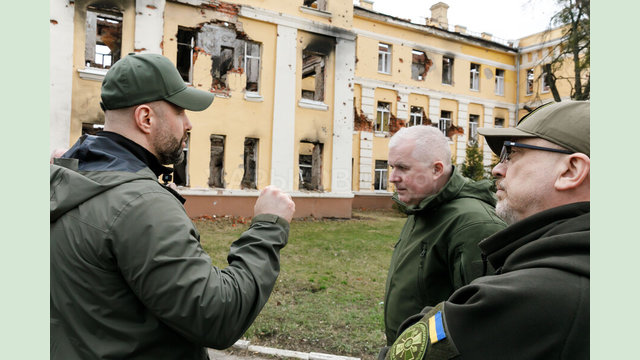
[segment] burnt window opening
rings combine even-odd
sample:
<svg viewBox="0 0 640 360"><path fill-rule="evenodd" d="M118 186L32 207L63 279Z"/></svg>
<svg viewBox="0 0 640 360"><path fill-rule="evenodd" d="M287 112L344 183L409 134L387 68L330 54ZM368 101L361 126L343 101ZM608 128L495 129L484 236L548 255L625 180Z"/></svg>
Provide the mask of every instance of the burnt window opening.
<svg viewBox="0 0 640 360"><path fill-rule="evenodd" d="M117 61L120 60L122 36L122 13L114 10L92 7L88 7L86 15L85 64L88 67L108 69Z"/></svg>
<svg viewBox="0 0 640 360"><path fill-rule="evenodd" d="M213 57L212 74L213 80L212 87L215 89L228 89L227 74L230 70L234 68L234 49L230 47L222 46L220 49L220 56Z"/></svg>
<svg viewBox="0 0 640 360"><path fill-rule="evenodd" d="M387 102L378 102L376 118L374 125L374 131L377 132L389 131L389 127L390 113L391 104Z"/></svg>
<svg viewBox="0 0 640 360"><path fill-rule="evenodd" d="M189 186L188 167L188 155L190 140L190 132L187 135L186 145L183 151L183 161L178 164L174 165L173 177L173 181L176 185L181 186Z"/></svg>
<svg viewBox="0 0 640 360"><path fill-rule="evenodd" d="M496 117L494 120L494 127L497 128L503 128L504 126L504 118L500 118Z"/></svg>
<svg viewBox="0 0 640 360"><path fill-rule="evenodd" d="M244 59L246 35L237 30L235 24L228 22L215 22L202 24L197 34L196 41L196 46L198 50L210 55L212 63L210 72L212 79L211 90L226 93L229 89L228 77L230 72L241 73L241 67Z"/></svg>
<svg viewBox="0 0 640 360"><path fill-rule="evenodd" d="M244 143L244 172L243 177L241 183L241 188L246 189L257 189L257 167L258 145L259 139L253 138L245 138Z"/></svg>
<svg viewBox="0 0 640 360"><path fill-rule="evenodd" d="M303 6L310 7L319 10L326 11L327 0L303 0Z"/></svg>
<svg viewBox="0 0 640 360"><path fill-rule="evenodd" d="M452 85L453 73L453 67L454 59L451 57L444 56L442 62L442 84L445 84Z"/></svg>
<svg viewBox="0 0 640 360"><path fill-rule="evenodd" d="M545 93L550 91L550 86L548 80L548 74L552 74L551 65L552 64L545 64L543 65L542 66L541 85L542 89L540 92Z"/></svg>
<svg viewBox="0 0 640 360"><path fill-rule="evenodd" d="M432 61L428 58L425 52L417 50L412 50L412 56L411 75L412 79L421 81L425 80L427 72L428 72L431 65L432 65Z"/></svg>
<svg viewBox="0 0 640 360"><path fill-rule="evenodd" d="M224 135L211 135L210 138L211 145L210 152L210 173L208 183L209 187L224 188L224 159L225 137Z"/></svg>
<svg viewBox="0 0 640 360"><path fill-rule="evenodd" d="M300 142L299 151L299 190L315 190L322 191L322 163L323 143L316 143L306 142Z"/></svg>
<svg viewBox="0 0 640 360"><path fill-rule="evenodd" d="M103 130L104 126L103 124L91 123L82 123L82 135L96 135L96 133Z"/></svg>
<svg viewBox="0 0 640 360"><path fill-rule="evenodd" d="M188 83L193 83L194 48L195 48L197 34L196 29L179 27L177 35L177 51L176 66L183 80Z"/></svg>
<svg viewBox="0 0 640 360"><path fill-rule="evenodd" d="M415 106L411 106L410 109L410 116L409 123L407 124L408 128L410 126L422 125L423 123L423 115L424 111L422 107Z"/></svg>
<svg viewBox="0 0 640 360"><path fill-rule="evenodd" d="M244 67L246 75L246 85L245 89L249 92L259 92L260 63L261 53L261 46L258 42L246 41L245 44Z"/></svg>
<svg viewBox="0 0 640 360"><path fill-rule="evenodd" d="M438 127L440 131L442 131L443 134L448 137L447 135L447 131L449 127L450 127L452 123L451 120L452 112L450 111L445 111L443 110L440 117Z"/></svg>
<svg viewBox="0 0 640 360"><path fill-rule="evenodd" d="M303 52L302 81L302 98L321 102L324 101L325 64L326 56L321 54L305 50Z"/></svg>
<svg viewBox="0 0 640 360"><path fill-rule="evenodd" d="M529 69L528 71L527 69L526 88L526 93L527 95L531 95L533 94L534 84L534 71L533 69Z"/></svg>
<svg viewBox="0 0 640 360"><path fill-rule="evenodd" d="M472 143L477 143L478 139L478 132L477 132L479 121L479 115L471 114L469 116L469 142Z"/></svg>
<svg viewBox="0 0 640 360"><path fill-rule="evenodd" d="M387 190L388 182L388 164L386 160L375 160L375 175L374 190Z"/></svg>

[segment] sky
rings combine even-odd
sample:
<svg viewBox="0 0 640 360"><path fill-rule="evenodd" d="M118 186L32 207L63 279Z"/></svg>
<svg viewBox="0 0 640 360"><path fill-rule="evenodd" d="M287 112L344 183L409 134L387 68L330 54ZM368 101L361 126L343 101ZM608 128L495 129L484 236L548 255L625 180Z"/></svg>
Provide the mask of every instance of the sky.
<svg viewBox="0 0 640 360"><path fill-rule="evenodd" d="M449 5L447 14L449 25L461 25L466 27L467 31L478 33L487 32L496 37L507 40L514 40L548 29L550 17L559 10L555 0L422 0L373 0L373 7L375 11L405 19L410 19L413 23L425 24L425 18L431 15L430 7L440 1ZM354 0L354 4L359 5L359 0Z"/></svg>

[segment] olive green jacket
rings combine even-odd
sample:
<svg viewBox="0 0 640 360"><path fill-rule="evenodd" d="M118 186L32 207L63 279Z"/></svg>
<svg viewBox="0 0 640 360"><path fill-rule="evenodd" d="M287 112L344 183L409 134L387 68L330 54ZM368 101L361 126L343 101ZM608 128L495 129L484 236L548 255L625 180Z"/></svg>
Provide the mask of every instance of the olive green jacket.
<svg viewBox="0 0 640 360"><path fill-rule="evenodd" d="M132 155L107 139L90 137L84 142L88 144L77 156L86 157L86 163L81 160L79 172L75 160L69 161L71 168L52 165L50 175L50 326L51 359L207 359L206 347L221 349L228 347L243 335L269 298L279 272L279 252L287 243L289 224L277 215L261 215L254 217L249 229L232 244L227 258L228 266L222 269L213 266L210 258L200 245L200 235L179 200L159 184L154 173Z"/></svg>
<svg viewBox="0 0 640 360"><path fill-rule="evenodd" d="M462 176L454 166L453 173L444 187L437 193L424 199L416 206L407 206L394 195L394 199L408 216L393 253L386 283L384 308L385 331L388 344L392 344L401 323L410 316L417 313L426 306L433 305L445 300L457 289L478 277L483 275L483 261L477 243L507 226L496 214L494 207L496 200L489 181L476 182Z"/></svg>

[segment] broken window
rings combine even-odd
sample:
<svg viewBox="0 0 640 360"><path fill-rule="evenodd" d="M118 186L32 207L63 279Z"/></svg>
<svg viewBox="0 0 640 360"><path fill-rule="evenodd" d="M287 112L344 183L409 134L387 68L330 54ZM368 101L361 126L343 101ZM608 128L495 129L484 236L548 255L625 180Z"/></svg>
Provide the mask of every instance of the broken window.
<svg viewBox="0 0 640 360"><path fill-rule="evenodd" d="M472 142L477 142L478 138L478 134L477 130L479 122L479 115L470 114L469 117L469 141Z"/></svg>
<svg viewBox="0 0 640 360"><path fill-rule="evenodd" d="M455 60L451 57L444 56L443 58L442 65L442 83L445 84L451 85L452 83L453 65L453 60Z"/></svg>
<svg viewBox="0 0 640 360"><path fill-rule="evenodd" d="M495 94L500 96L504 95L504 77L505 71L501 69L496 69L495 86Z"/></svg>
<svg viewBox="0 0 640 360"><path fill-rule="evenodd" d="M442 131L445 136L447 136L447 132L448 128L452 125L451 119L451 115L452 115L451 111L443 111L445 110L441 111L441 114L438 127L440 131Z"/></svg>
<svg viewBox="0 0 640 360"><path fill-rule="evenodd" d="M428 59L425 52L417 50L412 50L412 60L411 75L412 79L417 80L425 80L427 72L432 63L431 59Z"/></svg>
<svg viewBox="0 0 640 360"><path fill-rule="evenodd" d="M244 67L246 76L246 85L245 89L249 92L259 92L260 59L260 50L261 48L259 43L254 42L250 41L246 41L245 44Z"/></svg>
<svg viewBox="0 0 640 360"><path fill-rule="evenodd" d="M391 71L390 65L391 67L391 54L392 46L388 44L379 43L378 56L378 72L384 73L389 75Z"/></svg>
<svg viewBox="0 0 640 360"><path fill-rule="evenodd" d="M176 66L181 76L185 82L189 83L193 82L194 49L196 40L196 31L195 29L179 27L177 35L177 53Z"/></svg>
<svg viewBox="0 0 640 360"><path fill-rule="evenodd" d="M90 6L87 10L86 19L85 63L87 67L108 69L120 58L122 35L122 14L118 11L107 9L103 9Z"/></svg>
<svg viewBox="0 0 640 360"><path fill-rule="evenodd" d="M322 191L322 159L323 143L314 143L302 141L299 147L299 189L310 190L318 190Z"/></svg>
<svg viewBox="0 0 640 360"><path fill-rule="evenodd" d="M210 174L208 183L209 187L224 188L224 159L225 135L211 135L210 138L211 145L210 152Z"/></svg>
<svg viewBox="0 0 640 360"><path fill-rule="evenodd" d="M504 118L500 118L496 117L494 120L494 127L497 128L503 128L504 126Z"/></svg>
<svg viewBox="0 0 640 360"><path fill-rule="evenodd" d="M183 151L183 161L178 164L174 165L173 177L173 181L176 185L181 186L189 186L188 171L188 154L190 139L190 132L187 135L186 145Z"/></svg>
<svg viewBox="0 0 640 360"><path fill-rule="evenodd" d="M542 92L544 93L549 91L550 87L547 80L547 74L551 73L551 68L550 64L546 64L542 66L542 70L543 72L541 76L541 80Z"/></svg>
<svg viewBox="0 0 640 360"><path fill-rule="evenodd" d="M379 132L385 131L389 131L390 109L390 103L386 102L378 102L377 111L376 121L374 125L374 131Z"/></svg>
<svg viewBox="0 0 640 360"><path fill-rule="evenodd" d="M327 0L303 0L303 5L309 7L319 10L326 11Z"/></svg>
<svg viewBox="0 0 640 360"><path fill-rule="evenodd" d="M471 63L470 68L470 89L473 90L477 91L479 90L480 66L481 65L477 64Z"/></svg>
<svg viewBox="0 0 640 360"><path fill-rule="evenodd" d="M533 94L534 82L534 71L533 69L529 69L528 71L527 69L527 84L526 93L527 95L531 95Z"/></svg>
<svg viewBox="0 0 640 360"><path fill-rule="evenodd" d="M411 126L422 125L423 113L423 108L421 107L415 106L411 106L410 109L410 117L409 121L408 126Z"/></svg>
<svg viewBox="0 0 640 360"><path fill-rule="evenodd" d="M257 189L257 167L258 145L259 140L255 138L245 138L244 143L244 172L243 177L241 183L241 188L246 189Z"/></svg>
<svg viewBox="0 0 640 360"><path fill-rule="evenodd" d="M89 123L82 123L82 135L94 135L98 132L103 130L104 126L103 124Z"/></svg>
<svg viewBox="0 0 640 360"><path fill-rule="evenodd" d="M324 55L306 50L303 50L303 57L302 80L302 98L318 101L324 101L325 62L325 57Z"/></svg>
<svg viewBox="0 0 640 360"><path fill-rule="evenodd" d="M388 178L388 164L386 160L375 160L375 173L374 190L387 190Z"/></svg>

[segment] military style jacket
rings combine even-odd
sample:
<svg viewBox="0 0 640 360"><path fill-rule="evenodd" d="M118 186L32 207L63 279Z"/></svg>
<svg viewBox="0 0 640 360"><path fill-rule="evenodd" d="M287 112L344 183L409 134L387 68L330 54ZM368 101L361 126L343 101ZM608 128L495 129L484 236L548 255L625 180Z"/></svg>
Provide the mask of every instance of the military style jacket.
<svg viewBox="0 0 640 360"><path fill-rule="evenodd" d="M289 224L277 215L261 215L254 217L250 227L231 247L228 257L229 266L223 269L212 266L211 259L200 245L198 232L178 199L158 183L156 175L137 157L107 137L88 136L83 138L64 156L68 167L51 165L50 179L50 335L51 359L208 359L205 347L222 349L231 345L245 332L267 301L279 272L279 252L287 243Z"/></svg>
<svg viewBox="0 0 640 360"><path fill-rule="evenodd" d="M517 359L521 360L536 359L589 359L589 348L590 272L589 268L590 216L590 202L581 202L558 207L541 212L514 224L479 244L496 270L496 275L482 277L456 291L449 300L432 307L426 307L421 314L409 318L401 327L402 334L385 355L390 360L419 359L439 360L444 359Z"/></svg>
<svg viewBox="0 0 640 360"><path fill-rule="evenodd" d="M476 182L464 177L455 168L449 180L438 193L426 198L416 206L408 206L397 199L397 193L393 198L409 216L403 228L393 253L386 283L384 307L385 330L389 346L396 339L398 327L406 318L417 313L426 306L432 306L447 299L457 289L492 269L484 269L478 242L505 228L506 224L496 215L494 207L496 200L489 181Z"/></svg>

